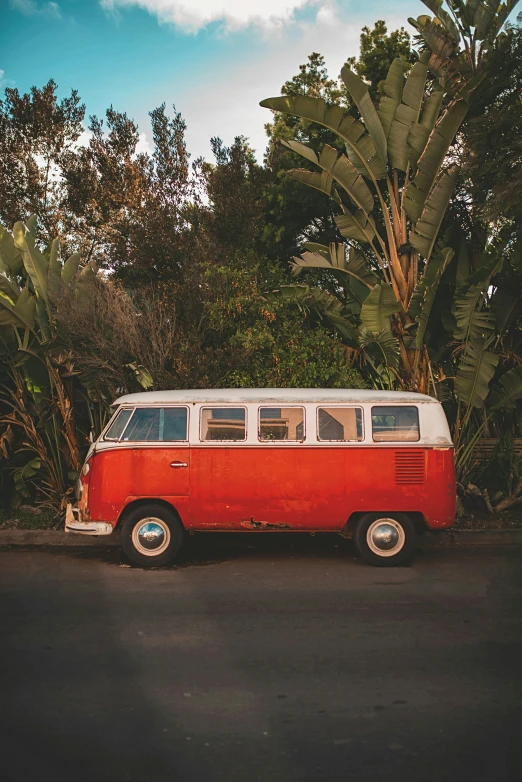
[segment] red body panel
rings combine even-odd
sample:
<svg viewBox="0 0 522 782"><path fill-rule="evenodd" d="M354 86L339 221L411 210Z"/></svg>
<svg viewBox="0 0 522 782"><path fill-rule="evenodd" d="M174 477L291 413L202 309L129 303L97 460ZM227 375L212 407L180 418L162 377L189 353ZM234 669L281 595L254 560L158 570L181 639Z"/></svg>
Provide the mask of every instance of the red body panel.
<svg viewBox="0 0 522 782"><path fill-rule="evenodd" d="M342 529L352 513L362 511L421 512L429 528L439 529L453 525L455 510L455 481L452 449L431 447L353 446L323 446L313 447L297 444L293 446L227 446L123 447L100 451L92 459L88 494L91 519L116 523L122 510L129 502L139 498L163 498L174 506L186 528L204 530L292 529L296 530L333 531ZM190 467L174 469L169 466L172 461L186 462Z"/></svg>
<svg viewBox="0 0 522 782"><path fill-rule="evenodd" d="M187 446L138 448L122 447L101 451L95 454L93 458L89 486L89 498L90 518L94 521L105 521L116 522L125 505L138 498L146 497L166 499L177 507L178 499L189 495L190 451ZM171 468L171 462L187 463L187 467ZM186 507L186 500L182 504Z"/></svg>

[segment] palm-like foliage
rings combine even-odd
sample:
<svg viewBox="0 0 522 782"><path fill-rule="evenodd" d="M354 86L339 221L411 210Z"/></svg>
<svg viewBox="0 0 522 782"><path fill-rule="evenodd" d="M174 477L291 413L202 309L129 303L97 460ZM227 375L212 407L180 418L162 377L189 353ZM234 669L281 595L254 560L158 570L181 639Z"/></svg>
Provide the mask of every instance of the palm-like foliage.
<svg viewBox="0 0 522 782"><path fill-rule="evenodd" d="M444 7L444 0L421 0L435 16L421 15L416 19L410 18L409 22L418 30L418 38L429 54L429 66L432 73L439 79L449 93L454 94L465 85L482 79L484 56L493 45L512 11L518 5L518 0L509 0L500 3L493 0L446 0L447 11Z"/></svg>
<svg viewBox="0 0 522 782"><path fill-rule="evenodd" d="M334 131L345 148L346 155L327 145L317 154L306 146L290 139L281 142L319 168L317 172L301 169L288 171L289 175L310 186L317 188L336 201L342 213L336 219L338 229L349 249L346 260L344 247L316 248L293 261L294 272L327 268L338 278L347 276L351 297L361 303L357 324L364 329L363 344L368 345L368 333L375 338L384 331L394 336L387 346L395 345L398 369L396 377L401 386L422 391L428 391L431 375L423 338L436 287L451 253L442 247L434 254L440 227L456 180L457 170L454 165L443 166L448 152L467 111L468 91L463 90L446 106L442 107L443 92L438 84L428 85L428 53L424 53L404 79L402 60L396 59L390 67L378 107L374 106L365 83L345 65L341 75L348 91L360 114L360 121L339 106L327 106L323 100L302 96L286 96L262 101L262 106L314 121Z"/></svg>
<svg viewBox="0 0 522 782"><path fill-rule="evenodd" d="M103 425L110 400L92 400L97 377L82 377L83 382L75 395L75 378L78 374L71 359L61 346L56 314L57 305L66 297L84 304L92 301L96 271L92 263L82 266L79 255L75 253L62 264L58 239L54 239L43 252L37 245L35 220L31 217L26 224L16 223L12 232L0 227L0 371L4 369L0 405L0 456L7 458L9 450L14 451L14 484L20 496L29 496L29 486L36 486L38 499L58 512L62 511L80 467L85 439L79 434L75 404L79 395L87 402L86 407L92 418L92 428L98 431ZM127 364L127 368L142 387L149 388L153 382L146 369L139 364Z"/></svg>

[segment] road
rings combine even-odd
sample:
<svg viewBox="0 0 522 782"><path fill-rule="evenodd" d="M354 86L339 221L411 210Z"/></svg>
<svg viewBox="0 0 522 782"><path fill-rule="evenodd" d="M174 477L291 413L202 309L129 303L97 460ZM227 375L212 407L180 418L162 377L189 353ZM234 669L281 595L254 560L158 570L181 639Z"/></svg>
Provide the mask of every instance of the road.
<svg viewBox="0 0 522 782"><path fill-rule="evenodd" d="M139 780L150 782L305 782L309 780L369 782L519 781L522 777L522 548L420 550L411 568L375 569L355 561L350 543L335 537L316 538L282 535L252 537L225 536L192 538L180 566L150 571L123 566L119 550L0 550L0 779L4 782L44 779L84 782Z"/></svg>

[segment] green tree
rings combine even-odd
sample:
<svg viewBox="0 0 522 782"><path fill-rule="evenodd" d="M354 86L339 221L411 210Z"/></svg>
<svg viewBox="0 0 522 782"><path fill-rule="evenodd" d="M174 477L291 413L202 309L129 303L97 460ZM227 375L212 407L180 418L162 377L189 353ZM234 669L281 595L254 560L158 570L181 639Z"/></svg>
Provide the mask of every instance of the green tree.
<svg viewBox="0 0 522 782"><path fill-rule="evenodd" d="M63 155L72 149L82 133L85 107L80 101L77 91L73 90L69 96L59 101L56 96L57 84L51 79L41 90L34 86L30 92L22 95L14 88L6 88L4 101L0 101L0 221L9 226L20 220L25 220L32 214L37 215L48 241L57 234L63 218L59 172Z"/></svg>
<svg viewBox="0 0 522 782"><path fill-rule="evenodd" d="M388 34L386 23L382 20L378 20L372 29L366 26L362 30L360 38L360 52L358 58L352 57L348 58L347 63L369 86L370 94L374 100L381 94L388 71L393 60L398 57L402 60L405 74L417 58L411 47L411 37L403 27Z"/></svg>

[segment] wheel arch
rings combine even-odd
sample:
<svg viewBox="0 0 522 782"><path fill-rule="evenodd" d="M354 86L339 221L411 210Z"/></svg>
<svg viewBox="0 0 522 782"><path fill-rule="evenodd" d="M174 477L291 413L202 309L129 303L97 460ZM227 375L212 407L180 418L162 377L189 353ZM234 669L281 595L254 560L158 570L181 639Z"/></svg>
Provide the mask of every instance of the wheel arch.
<svg viewBox="0 0 522 782"><path fill-rule="evenodd" d="M429 529L425 517L421 512L417 511L391 510L381 510L377 511L373 510L355 511L351 514L341 532L342 536L346 538L351 538L356 527L361 518L371 514L380 515L384 515L389 514L393 516L394 514L406 516L411 520L414 525L416 532L420 533Z"/></svg>
<svg viewBox="0 0 522 782"><path fill-rule="evenodd" d="M175 515L183 529L185 529L182 519L176 507L171 503L159 497L148 497L134 500L125 505L118 518L115 529L119 529L125 521L129 514L137 508L146 506L151 504L160 505L164 507Z"/></svg>

